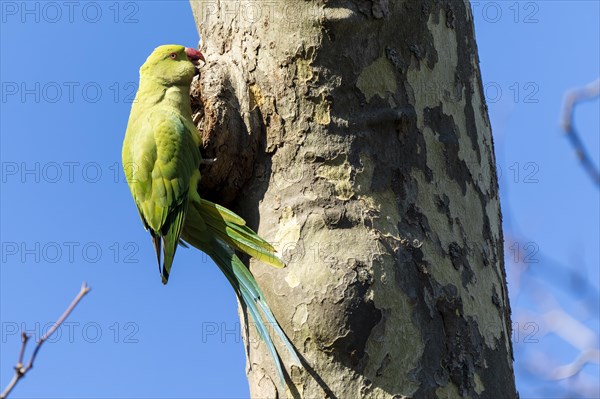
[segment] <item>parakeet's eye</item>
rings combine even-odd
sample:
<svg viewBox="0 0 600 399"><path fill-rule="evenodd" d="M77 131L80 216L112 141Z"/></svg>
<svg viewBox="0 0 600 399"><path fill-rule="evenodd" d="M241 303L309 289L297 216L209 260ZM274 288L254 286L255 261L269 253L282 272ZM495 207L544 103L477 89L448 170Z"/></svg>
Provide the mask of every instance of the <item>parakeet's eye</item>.
<svg viewBox="0 0 600 399"><path fill-rule="evenodd" d="M177 58L177 54L175 53L171 53L170 56L171 59L175 59Z"/></svg>

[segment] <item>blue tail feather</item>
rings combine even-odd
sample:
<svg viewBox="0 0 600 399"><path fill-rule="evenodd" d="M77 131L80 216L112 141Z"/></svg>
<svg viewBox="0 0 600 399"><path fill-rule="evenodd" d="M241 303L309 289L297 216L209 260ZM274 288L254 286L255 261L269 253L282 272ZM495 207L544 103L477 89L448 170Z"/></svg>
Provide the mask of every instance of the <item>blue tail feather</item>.
<svg viewBox="0 0 600 399"><path fill-rule="evenodd" d="M256 281L248 269L227 245L215 239L213 244L214 252L209 254L226 276L232 285L238 297L246 307L254 322L260 336L265 343L274 360L282 385L285 386L283 371L281 365L281 360L278 354L268 329L261 315L260 309L268 325L273 327L276 334L280 338L298 366L302 365L293 346L277 322L270 308L264 299L264 296Z"/></svg>

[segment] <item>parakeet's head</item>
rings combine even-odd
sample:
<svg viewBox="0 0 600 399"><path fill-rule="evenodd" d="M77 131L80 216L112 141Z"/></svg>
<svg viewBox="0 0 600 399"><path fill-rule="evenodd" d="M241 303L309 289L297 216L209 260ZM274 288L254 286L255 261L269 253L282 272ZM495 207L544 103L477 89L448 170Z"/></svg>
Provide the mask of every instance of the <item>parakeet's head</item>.
<svg viewBox="0 0 600 399"><path fill-rule="evenodd" d="M155 79L166 85L190 85L196 70L196 66L200 60L205 61L202 53L198 50L178 45L164 45L156 48L147 59L140 69L140 77L150 77Z"/></svg>

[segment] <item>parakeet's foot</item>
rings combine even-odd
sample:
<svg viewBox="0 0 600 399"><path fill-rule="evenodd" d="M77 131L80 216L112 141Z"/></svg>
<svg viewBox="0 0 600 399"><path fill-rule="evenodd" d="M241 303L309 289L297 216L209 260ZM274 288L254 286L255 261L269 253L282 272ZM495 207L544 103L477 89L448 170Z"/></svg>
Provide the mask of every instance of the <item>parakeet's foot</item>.
<svg viewBox="0 0 600 399"><path fill-rule="evenodd" d="M204 165L212 165L216 163L217 159L216 157L214 158L210 158L204 159L204 157L201 161L201 164Z"/></svg>

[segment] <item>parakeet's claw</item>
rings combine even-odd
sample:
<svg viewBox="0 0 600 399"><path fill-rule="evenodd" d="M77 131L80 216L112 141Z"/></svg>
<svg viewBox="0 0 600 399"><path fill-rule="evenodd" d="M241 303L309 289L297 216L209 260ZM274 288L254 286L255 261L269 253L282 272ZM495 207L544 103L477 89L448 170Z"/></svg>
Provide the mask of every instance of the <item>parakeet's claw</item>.
<svg viewBox="0 0 600 399"><path fill-rule="evenodd" d="M205 158L201 160L201 164L204 165L212 165L216 163L217 159L216 157L214 158L209 158L207 159Z"/></svg>

